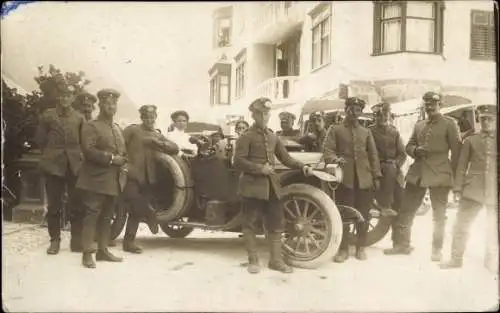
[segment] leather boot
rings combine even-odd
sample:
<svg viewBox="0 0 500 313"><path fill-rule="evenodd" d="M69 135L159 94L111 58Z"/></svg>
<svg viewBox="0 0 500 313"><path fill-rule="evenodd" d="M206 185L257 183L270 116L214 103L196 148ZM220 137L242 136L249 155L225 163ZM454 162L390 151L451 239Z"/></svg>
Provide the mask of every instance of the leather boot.
<svg viewBox="0 0 500 313"><path fill-rule="evenodd" d="M293 273L293 268L289 266L283 261L282 250L281 237L281 233L269 233L270 249L270 260L268 265L269 269L278 271L284 273Z"/></svg>
<svg viewBox="0 0 500 313"><path fill-rule="evenodd" d="M253 231L244 229L243 232L243 237L248 257L248 262L247 271L252 274L254 274L259 273L261 269L258 257L257 248L256 237Z"/></svg>
<svg viewBox="0 0 500 313"><path fill-rule="evenodd" d="M346 261L349 257L349 255L348 248L342 248L338 251L337 255L334 258L334 262L338 263L342 263Z"/></svg>
<svg viewBox="0 0 500 313"><path fill-rule="evenodd" d="M51 255L55 255L59 253L60 249L60 240L51 240L49 247L47 249L47 254Z"/></svg>
<svg viewBox="0 0 500 313"><path fill-rule="evenodd" d="M127 222L123 243L123 250L127 252L135 253L137 254L142 253L142 251L141 247L137 246L135 243L136 234L139 226L139 220L135 216L131 216L129 215Z"/></svg>
<svg viewBox="0 0 500 313"><path fill-rule="evenodd" d="M410 246L408 247L396 245L392 247L394 248L386 249L382 252L386 255L409 255L413 252L414 248Z"/></svg>
<svg viewBox="0 0 500 313"><path fill-rule="evenodd" d="M448 262L440 264L439 267L442 269L455 269L460 268L463 266L463 262L462 259L457 259L453 258L448 261Z"/></svg>
<svg viewBox="0 0 500 313"><path fill-rule="evenodd" d="M96 261L100 261L117 262L122 262L123 260L123 258L115 256L107 249L101 249L97 251L96 256Z"/></svg>
<svg viewBox="0 0 500 313"><path fill-rule="evenodd" d="M356 258L357 259L362 261L367 260L367 256L364 247L357 247L355 256Z"/></svg>
<svg viewBox="0 0 500 313"><path fill-rule="evenodd" d="M433 248L432 251L431 257L431 261L436 262L437 262L441 261L442 257L441 249L437 248Z"/></svg>
<svg viewBox="0 0 500 313"><path fill-rule="evenodd" d="M117 244L115 240L111 240L111 238L108 243L108 247L115 247Z"/></svg>
<svg viewBox="0 0 500 313"><path fill-rule="evenodd" d="M148 205L149 211L147 217L146 222L150 230L153 234L158 234L159 230L159 227L155 212L155 209L150 205Z"/></svg>
<svg viewBox="0 0 500 313"><path fill-rule="evenodd" d="M83 252L82 257L82 265L87 268L96 268L96 264L93 259L92 253L88 252Z"/></svg>

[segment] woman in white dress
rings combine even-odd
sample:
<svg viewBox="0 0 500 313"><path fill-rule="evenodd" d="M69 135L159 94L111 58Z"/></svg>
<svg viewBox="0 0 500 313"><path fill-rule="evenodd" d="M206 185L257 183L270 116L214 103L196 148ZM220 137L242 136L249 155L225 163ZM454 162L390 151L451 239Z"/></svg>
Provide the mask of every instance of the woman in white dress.
<svg viewBox="0 0 500 313"><path fill-rule="evenodd" d="M191 136L185 132L187 125L189 121L189 116L187 112L181 110L175 112L171 114L171 118L173 122L173 130L166 133L166 137L177 144L180 150L179 155L183 155L192 156L196 155L198 151L198 146L190 141Z"/></svg>

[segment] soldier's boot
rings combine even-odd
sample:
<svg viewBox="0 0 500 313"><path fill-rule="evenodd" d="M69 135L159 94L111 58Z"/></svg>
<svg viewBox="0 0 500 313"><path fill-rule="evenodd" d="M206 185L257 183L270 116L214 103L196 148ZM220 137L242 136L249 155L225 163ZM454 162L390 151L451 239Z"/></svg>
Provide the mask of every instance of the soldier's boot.
<svg viewBox="0 0 500 313"><path fill-rule="evenodd" d="M439 221L434 221L433 230L432 250L431 257L431 261L434 262L440 262L442 258L442 253L441 251L443 246L445 233L445 224L444 220L442 221L441 221L437 220Z"/></svg>
<svg viewBox="0 0 500 313"><path fill-rule="evenodd" d="M369 224L366 222L362 223L359 223L357 227L358 229L358 236L356 244L356 249L355 258L362 261L366 260L367 258L366 251L365 253L366 240L368 229Z"/></svg>
<svg viewBox="0 0 500 313"><path fill-rule="evenodd" d="M284 262L282 252L281 233L269 233L270 251L270 260L268 264L269 269L277 271L284 273L293 273L293 268L289 266Z"/></svg>
<svg viewBox="0 0 500 313"><path fill-rule="evenodd" d="M385 217L393 217L398 215L398 213L394 210L390 208L384 208L382 209L381 210L381 215Z"/></svg>
<svg viewBox="0 0 500 313"><path fill-rule="evenodd" d="M146 222L150 230L153 234L158 234L159 230L159 225L156 216L155 209L150 205L148 205L149 210Z"/></svg>
<svg viewBox="0 0 500 313"><path fill-rule="evenodd" d="M442 255L441 248L433 248L432 250L431 257L431 261L436 262L440 262L442 258Z"/></svg>
<svg viewBox="0 0 500 313"><path fill-rule="evenodd" d="M82 265L87 268L96 268L96 264L93 259L92 253L90 252L83 252L82 257Z"/></svg>
<svg viewBox="0 0 500 313"><path fill-rule="evenodd" d="M442 269L453 269L462 268L463 264L463 260L461 259L455 258L451 258L449 261L441 264L438 266Z"/></svg>
<svg viewBox="0 0 500 313"><path fill-rule="evenodd" d="M60 239L53 239L55 240L51 240L49 247L47 249L47 254L51 255L55 255L59 253L60 249Z"/></svg>
<svg viewBox="0 0 500 313"><path fill-rule="evenodd" d="M139 222L137 218L130 216L127 222L127 224L125 234L123 242L123 249L124 251L133 253L138 254L142 253L142 248L137 245L136 245L135 241L137 230L138 230Z"/></svg>
<svg viewBox="0 0 500 313"><path fill-rule="evenodd" d="M97 251L96 256L96 261L100 261L117 262L122 262L123 260L123 258L115 256L106 248L107 249L101 249Z"/></svg>
<svg viewBox="0 0 500 313"><path fill-rule="evenodd" d="M413 252L414 248L410 246L408 246L394 245L393 247L389 249L386 249L382 252L386 255L409 255Z"/></svg>
<svg viewBox="0 0 500 313"><path fill-rule="evenodd" d="M109 239L108 245L109 247L113 247L117 246L117 244L115 240Z"/></svg>
<svg viewBox="0 0 500 313"><path fill-rule="evenodd" d="M334 262L338 263L342 263L349 259L349 254L348 247L342 247L337 253L334 258Z"/></svg>
<svg viewBox="0 0 500 313"><path fill-rule="evenodd" d="M247 250L248 260L247 271L252 274L256 274L259 273L261 269L260 264L258 257L257 248L256 237L253 231L243 229L243 236L246 252Z"/></svg>

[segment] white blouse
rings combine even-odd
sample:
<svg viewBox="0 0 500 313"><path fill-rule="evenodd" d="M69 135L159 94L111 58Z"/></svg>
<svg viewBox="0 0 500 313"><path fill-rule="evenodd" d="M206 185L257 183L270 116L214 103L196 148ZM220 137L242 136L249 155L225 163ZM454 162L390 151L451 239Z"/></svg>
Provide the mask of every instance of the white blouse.
<svg viewBox="0 0 500 313"><path fill-rule="evenodd" d="M173 131L167 132L166 137L168 139L172 141L177 144L180 150L184 149L193 151L196 155L198 151L198 145L194 144L189 141L190 137L190 135L186 133L175 128L174 129Z"/></svg>

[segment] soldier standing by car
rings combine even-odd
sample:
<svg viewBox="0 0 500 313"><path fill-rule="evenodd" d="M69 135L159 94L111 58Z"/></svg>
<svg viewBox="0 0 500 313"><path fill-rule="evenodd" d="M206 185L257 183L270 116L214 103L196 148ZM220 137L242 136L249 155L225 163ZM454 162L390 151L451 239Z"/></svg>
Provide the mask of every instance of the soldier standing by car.
<svg viewBox="0 0 500 313"><path fill-rule="evenodd" d="M401 168L405 162L407 157L405 151L405 147L399 132L396 127L390 124L391 116L391 107L389 103L384 102L371 106L375 116L375 124L369 127L375 141L378 153L382 175L380 182L380 189L375 194L375 198L383 216L395 216L400 208L403 197L404 183L404 177Z"/></svg>
<svg viewBox="0 0 500 313"><path fill-rule="evenodd" d="M469 236L469 230L481 208L486 205L488 219L487 250L485 257L485 266L492 271L496 271L499 267L494 263L498 261L497 200L497 185L496 176L497 172L496 163L496 118L497 114L495 105L483 105L476 107L481 126L481 131L466 138L461 150L456 171L454 192L456 200L459 202L459 206L453 229L453 237L451 247L451 261L441 264L441 268L445 269L462 267L464 254Z"/></svg>
<svg viewBox="0 0 500 313"><path fill-rule="evenodd" d="M345 99L345 107L346 117L342 124L332 126L329 130L324 145L324 160L326 164L335 163L341 163L343 168L343 180L335 192L335 198L338 204L352 207L356 209L362 214L364 221L358 222L357 229L356 258L360 260L366 260L367 256L364 250L367 235L370 216L369 212L373 199L373 189L378 190L380 185L379 180L381 176L380 164L374 140L370 130L360 125L358 119L365 106L365 101L355 97ZM335 262L342 263L349 258L347 237L349 230L345 225L344 233L338 254L334 258Z"/></svg>
<svg viewBox="0 0 500 313"><path fill-rule="evenodd" d="M276 132L277 135L281 137L290 137L291 140L297 140L300 135L300 130L294 129L293 128L294 123L296 119L295 115L289 112L284 111L279 114L279 115L281 130Z"/></svg>
<svg viewBox="0 0 500 313"><path fill-rule="evenodd" d="M457 124L452 118L444 116L439 112L441 101L441 95L434 92L426 92L423 98L427 119L417 122L406 147L406 153L414 159L407 173L403 204L394 224L393 248L384 251L386 255L403 254L410 254L413 249L410 245L411 233L411 227L417 210L421 204L427 190L429 189L431 202L433 210L433 236L431 261L441 261L441 251L444 243L446 211L450 189L453 185L453 177L456 167L461 144L460 135ZM451 160L448 158L451 150Z"/></svg>
<svg viewBox="0 0 500 313"><path fill-rule="evenodd" d="M75 182L82 163L81 134L85 121L82 115L75 111L71 106L74 99L72 92L69 88L60 87L61 94L57 99L56 108L47 109L42 115L37 128L36 138L42 154L39 166L44 176L46 193L48 199L47 214L48 230L50 238L50 245L47 250L47 254L56 254L60 251L61 231L61 216L63 208L63 196L67 191L68 199L67 207L70 211L71 237L70 247L72 251L81 251L81 229L82 217L75 198Z"/></svg>
<svg viewBox="0 0 500 313"><path fill-rule="evenodd" d="M169 154L177 154L179 150L178 146L164 137L159 130L155 129L155 124L157 116L157 107L153 105L144 105L139 109L142 125L133 124L125 128L123 134L127 150L128 162L128 179L123 193L124 199L131 205L127 222L123 243L123 250L132 253L141 253L142 249L134 242L140 221L145 218L152 233L155 234L159 231L155 213L155 209L151 206L152 194L155 189L157 181L156 166L156 161L155 156L157 152L161 152Z"/></svg>
<svg viewBox="0 0 500 313"><path fill-rule="evenodd" d="M80 112L85 118L87 122L88 121L92 120L92 114L95 109L95 103L97 102L97 98L93 95L91 93L85 92L81 92L83 93L78 94L74 103L73 102L73 107L76 111Z"/></svg>
<svg viewBox="0 0 500 313"><path fill-rule="evenodd" d="M325 119L324 115L320 112L316 112L311 114L309 118L308 125L309 130L307 134L297 141L305 147L305 151L310 152L322 152L324 142L327 135L327 131L325 128Z"/></svg>
<svg viewBox="0 0 500 313"><path fill-rule="evenodd" d="M284 230L284 217L283 208L277 204L280 197L280 183L274 171L275 156L286 166L295 169L302 169L306 176L310 174L311 168L290 157L281 141L267 126L270 115L270 100L266 98L258 98L250 104L249 109L255 122L237 141L234 162L235 168L241 172L238 188L238 195L243 198L242 210L243 214L243 234L249 262L248 271L252 273L258 273L260 269L256 243L255 232L256 223L260 214L264 215L268 232L267 236L270 243L271 258L268 265L270 269L290 274L294 270L283 262L281 247L281 237Z"/></svg>
<svg viewBox="0 0 500 313"><path fill-rule="evenodd" d="M82 134L82 148L85 159L76 184L77 188L81 189L82 195L82 202L85 212L82 235L83 250L82 261L83 266L89 268L96 268L92 255L93 251L92 244L97 228L98 240L98 248L96 256L97 261L121 262L123 258L117 257L109 252L108 248L111 226L110 222L115 208L117 197L123 189L127 162L125 145L120 128L114 121L114 116L116 112L117 103L120 93L112 89L102 89L97 94L100 111L98 117L85 125Z"/></svg>

